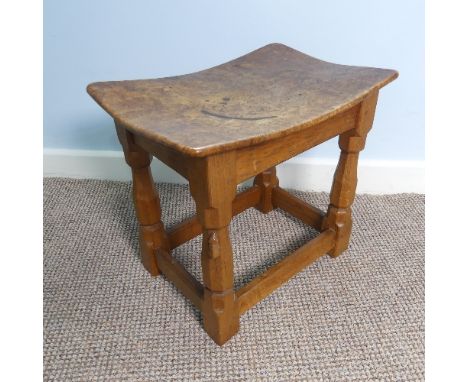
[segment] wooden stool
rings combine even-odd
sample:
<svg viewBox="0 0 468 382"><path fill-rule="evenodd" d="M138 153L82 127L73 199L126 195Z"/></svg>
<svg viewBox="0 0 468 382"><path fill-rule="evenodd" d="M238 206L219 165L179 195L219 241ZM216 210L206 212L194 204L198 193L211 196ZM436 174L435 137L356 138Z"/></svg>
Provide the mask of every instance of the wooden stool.
<svg viewBox="0 0 468 382"><path fill-rule="evenodd" d="M392 70L337 65L318 60L281 44L270 44L235 60L194 74L158 79L92 83L87 88L90 95L114 118L118 136L133 177L133 197L140 228L139 235L142 263L152 275L164 274L202 312L205 330L217 344L223 344L238 331L240 316L309 264L326 253L335 257L347 249L351 230L351 209L357 182L358 153L364 148L366 136L372 125L379 89L396 78L398 73ZM237 291L233 287L233 258L228 229L232 217L254 206L265 214L279 207L321 232L318 236ZM338 135L341 152L330 195L330 204L326 213L302 201L279 187L274 166ZM149 167L153 155L189 180L191 194L196 202L197 215L167 232L161 220L160 200ZM170 255L170 250L203 233L202 256L203 286ZM255 176L253 187L236 195L236 185Z"/></svg>

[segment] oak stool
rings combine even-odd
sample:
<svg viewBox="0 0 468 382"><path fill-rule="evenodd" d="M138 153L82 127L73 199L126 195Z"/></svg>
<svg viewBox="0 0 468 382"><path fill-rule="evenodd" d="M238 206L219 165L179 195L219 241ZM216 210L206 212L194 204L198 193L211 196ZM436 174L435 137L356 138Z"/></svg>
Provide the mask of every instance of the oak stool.
<svg viewBox="0 0 468 382"><path fill-rule="evenodd" d="M281 44L270 44L232 61L197 73L158 79L90 83L87 90L94 100L113 117L126 160L132 171L134 203L139 224L139 238L142 264L154 276L164 273L202 313L205 330L217 344L222 345L238 331L240 316L305 267L324 254L336 257L347 249L352 226L351 207L356 190L358 157L372 125L379 89L399 76L394 70L338 65L316 59ZM233 289L233 258L228 229L232 217L253 206L265 214L279 207L319 231L318 236L238 290ZM337 135L341 153L334 177L328 209L325 213L290 194L279 186L275 166ZM153 155L189 181L191 194L196 202L196 215L167 232L162 222L159 196L149 168ZM203 276L203 286L170 255L170 251L201 234L203 238L201 261ZM255 175L253 187L236 195L237 185Z"/></svg>

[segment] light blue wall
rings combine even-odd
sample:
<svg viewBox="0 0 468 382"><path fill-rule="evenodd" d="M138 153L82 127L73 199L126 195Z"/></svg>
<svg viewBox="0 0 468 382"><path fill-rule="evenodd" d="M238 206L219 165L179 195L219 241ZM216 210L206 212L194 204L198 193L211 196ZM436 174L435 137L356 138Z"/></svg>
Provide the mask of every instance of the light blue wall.
<svg viewBox="0 0 468 382"><path fill-rule="evenodd" d="M271 42L280 42L324 60L345 64L395 68L401 73L399 79L382 90L374 126L363 156L372 159L424 159L424 0L389 0L243 1L136 0L132 1L106 0L44 0L44 147L59 148L120 150L111 119L86 93L85 88L88 83L96 81L163 77L187 73L214 66ZM320 157L333 157L337 152L336 143L332 142L305 154Z"/></svg>

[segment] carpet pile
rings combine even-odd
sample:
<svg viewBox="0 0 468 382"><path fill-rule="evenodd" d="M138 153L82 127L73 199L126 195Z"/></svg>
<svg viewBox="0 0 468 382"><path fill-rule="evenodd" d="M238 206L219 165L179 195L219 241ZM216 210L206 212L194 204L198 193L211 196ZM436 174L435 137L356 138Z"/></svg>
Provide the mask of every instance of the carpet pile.
<svg viewBox="0 0 468 382"><path fill-rule="evenodd" d="M44 182L44 381L424 381L424 195L412 194L384 195L358 195L353 208L354 227L350 248L336 260L325 256L301 272L266 299L242 316L240 332L223 347L217 346L203 331L200 313L163 277L151 278L141 266L138 256L137 226L131 198L131 185L124 182L46 178ZM230 232L235 258L235 284L237 288L258 275L318 233L277 209L266 216L252 208L233 219ZM168 228L194 214L194 204L185 185L159 184L164 223ZM200 256L201 242L199 237L174 250L173 254L195 277L201 280ZM325 210L328 202L328 194L295 192L297 196Z"/></svg>

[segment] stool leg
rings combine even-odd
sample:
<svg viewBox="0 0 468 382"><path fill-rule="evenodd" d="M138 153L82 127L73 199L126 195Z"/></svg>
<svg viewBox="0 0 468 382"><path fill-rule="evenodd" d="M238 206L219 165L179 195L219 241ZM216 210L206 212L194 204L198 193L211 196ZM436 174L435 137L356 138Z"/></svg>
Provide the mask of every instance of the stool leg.
<svg viewBox="0 0 468 382"><path fill-rule="evenodd" d="M257 175L254 179L254 184L261 188L261 198L259 203L256 207L260 212L267 213L271 211L275 208L272 202L272 192L273 188L279 186L279 181L276 175L276 168L272 167Z"/></svg>
<svg viewBox="0 0 468 382"><path fill-rule="evenodd" d="M330 202L327 213L323 221L322 229L333 229L336 233L336 240L335 247L328 253L333 257L337 257L348 248L352 224L352 217L351 206L354 200L357 183L357 170L359 153L364 147L367 134L372 126L378 94L376 90L363 100L361 106L356 123L356 127L340 135L339 140L339 145L341 152L338 164L335 173L332 187L330 195Z"/></svg>
<svg viewBox="0 0 468 382"><path fill-rule="evenodd" d="M235 156L229 153L193 160L190 181L190 189L196 203L197 213L198 218L203 228L202 264L204 287L204 298L202 311L205 330L218 345L222 345L239 331L239 311L234 289L233 258L228 226L232 218L232 202L236 193L235 170Z"/></svg>
<svg viewBox="0 0 468 382"><path fill-rule="evenodd" d="M161 218L161 212L159 196L152 177L150 166L152 156L134 143L132 136L126 129L116 125L118 137L122 145L126 161L131 168L133 183L133 194L134 204L139 225L139 238L141 259L142 263L151 275L155 276L159 274L155 255L157 248L162 248L169 253L169 246L168 239Z"/></svg>

